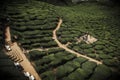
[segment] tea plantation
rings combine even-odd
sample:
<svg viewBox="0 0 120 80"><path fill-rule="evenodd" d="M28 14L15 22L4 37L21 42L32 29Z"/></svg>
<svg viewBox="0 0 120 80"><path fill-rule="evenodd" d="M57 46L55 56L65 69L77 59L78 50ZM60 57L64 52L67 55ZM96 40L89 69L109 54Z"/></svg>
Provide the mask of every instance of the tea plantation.
<svg viewBox="0 0 120 80"><path fill-rule="evenodd" d="M23 3L8 3L7 5L5 14L10 17L11 21L10 24L12 39L15 34L18 37L17 42L26 50L31 50L28 54L26 54L29 59L33 64L34 67L38 73L42 80L119 80L120 73L120 46L119 48L120 42L120 27L119 29L120 23L120 19L119 10L120 8L116 6L113 7L109 5L104 4L97 2L85 2L78 4L70 6L65 5L61 6L55 5L37 0L38 1L31 0L32 2L27 3L26 1L23 5ZM59 17L63 18L63 22L60 28L57 32L57 37L59 41L63 44L72 43L67 46L67 47L72 50L79 53L100 61L103 63L98 65L95 63L87 59L82 57L78 57L75 55L68 52L63 49L58 47L58 44L54 41L53 36L53 30L55 29L58 22ZM87 44L84 42L77 43L77 38L84 35L87 32L99 40L97 41L92 44ZM0 28L0 45L4 44L3 43L3 38L2 25ZM38 49L42 49L42 51L36 50L32 50L37 48ZM8 61L2 61L2 63L6 63ZM2 57L0 56L0 60L2 60ZM1 16L4 13L0 13ZM8 79L11 80L15 80L13 79ZM9 63L8 65L5 66L9 66ZM25 79L20 79L23 80Z"/></svg>
<svg viewBox="0 0 120 80"><path fill-rule="evenodd" d="M30 52L29 55L30 60L35 63L34 65L41 78L44 80L77 80L75 79L80 80L105 80L112 79L113 75L114 77L113 73L110 68L104 65L98 65L95 63L87 60L87 59L80 57L76 57L76 55L70 53L60 48L56 49L50 49L47 51L39 51L35 50ZM99 79L97 78L100 77Z"/></svg>

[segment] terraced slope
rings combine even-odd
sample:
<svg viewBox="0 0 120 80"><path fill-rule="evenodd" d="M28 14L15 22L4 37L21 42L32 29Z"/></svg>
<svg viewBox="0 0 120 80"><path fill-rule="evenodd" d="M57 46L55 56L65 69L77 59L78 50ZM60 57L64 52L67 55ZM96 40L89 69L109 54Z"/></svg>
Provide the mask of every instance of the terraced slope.
<svg viewBox="0 0 120 80"><path fill-rule="evenodd" d="M89 61L88 60L88 59L82 57L78 57L74 54L72 54L68 52L67 52L63 49L59 48L57 49L50 49L47 51L40 51L34 50L36 51L32 51L28 54L30 55L30 60L36 64L34 64L36 68L36 69L40 75L42 79L43 80L77 80L75 79L80 80L94 80L98 79L99 76L101 78L98 80L107 80L111 78L112 76L112 72L110 68L104 65L97 65L96 63Z"/></svg>
<svg viewBox="0 0 120 80"><path fill-rule="evenodd" d="M69 48L75 51L91 57L103 62L105 64L111 67L117 67L119 71L119 66L120 62L119 57L120 56L119 53L119 37L120 39L119 32L119 27L120 23L119 22L120 20L118 15L119 9L118 7L110 8L109 6L101 5L98 3L84 3L77 6L71 7L65 7L59 10L64 17L63 23L61 27L57 33L58 38L60 42L64 44L71 43L68 47ZM98 41L92 44L86 44L85 42L77 43L77 39L81 36L85 34L87 32L91 35L97 38L98 40ZM80 8L77 8L78 7Z"/></svg>
<svg viewBox="0 0 120 80"><path fill-rule="evenodd" d="M66 47L66 46L59 42L56 34L60 27L62 23L62 19L59 19L59 20L58 24L56 28L53 32L53 39L55 40L59 47L64 49L69 52L78 56L79 58L79 56L87 59L90 61L92 61L98 64L102 64L103 63L99 61L94 59L95 58L91 58L81 54L82 53L78 53Z"/></svg>
<svg viewBox="0 0 120 80"><path fill-rule="evenodd" d="M13 4L15 5L9 5L7 9L7 13L11 18L13 23L12 23L13 25L11 27L13 36L16 35L18 36L19 41L25 49L38 48L38 47L41 48L56 47L57 45L53 40L51 36L52 36L52 31L55 27L56 22L57 18L56 15L53 10L50 10L55 6L50 6L50 7L49 9L49 6L45 6L42 2L41 5L42 6L35 6L32 4L27 4L23 5L21 4L17 5ZM30 6L33 5L32 7ZM34 4L36 4L35 2Z"/></svg>
<svg viewBox="0 0 120 80"><path fill-rule="evenodd" d="M12 22L11 27L12 31L12 35L17 35L18 37L18 41L21 43L22 47L28 50L37 48L44 49L49 48L48 50L42 51L31 51L28 55L28 56L38 72L40 76L44 80L119 80L119 75L118 73L120 68L119 63L120 65L119 52L119 19L118 8L102 5L98 3L83 3L75 6L69 7L71 6L63 6L61 7L42 2L32 2L34 3L22 4L9 4L7 8L7 13L11 18ZM67 46L67 47L75 51L98 60L102 61L104 63L101 65L97 65L96 63L89 61L85 58L79 57L64 50L60 48L57 48L58 46L56 42L52 39L52 31L56 28L56 24L58 19L57 17L62 17L63 21L63 23L59 30L57 32L57 37L62 44L66 44L68 42L73 43ZM82 35L84 35L87 31L93 36L97 38L99 40L93 44L88 45L83 42L76 44L77 40L75 39L78 38Z"/></svg>

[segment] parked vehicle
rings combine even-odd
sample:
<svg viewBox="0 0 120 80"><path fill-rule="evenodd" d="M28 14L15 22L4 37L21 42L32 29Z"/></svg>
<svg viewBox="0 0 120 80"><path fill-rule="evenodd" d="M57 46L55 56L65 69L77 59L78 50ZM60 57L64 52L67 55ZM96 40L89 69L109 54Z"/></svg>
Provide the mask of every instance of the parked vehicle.
<svg viewBox="0 0 120 80"><path fill-rule="evenodd" d="M35 80L34 76L32 74L30 77L29 75L29 80Z"/></svg>
<svg viewBox="0 0 120 80"><path fill-rule="evenodd" d="M23 71L24 70L22 66L21 67L20 63L16 62L14 62L15 67L20 71Z"/></svg>
<svg viewBox="0 0 120 80"><path fill-rule="evenodd" d="M8 51L11 51L12 50L10 45L5 45L5 49Z"/></svg>
<svg viewBox="0 0 120 80"><path fill-rule="evenodd" d="M30 73L28 72L23 72L26 77L29 77L30 75Z"/></svg>
<svg viewBox="0 0 120 80"><path fill-rule="evenodd" d="M23 72L25 76L29 78L29 80L35 80L35 77L31 74L28 72Z"/></svg>

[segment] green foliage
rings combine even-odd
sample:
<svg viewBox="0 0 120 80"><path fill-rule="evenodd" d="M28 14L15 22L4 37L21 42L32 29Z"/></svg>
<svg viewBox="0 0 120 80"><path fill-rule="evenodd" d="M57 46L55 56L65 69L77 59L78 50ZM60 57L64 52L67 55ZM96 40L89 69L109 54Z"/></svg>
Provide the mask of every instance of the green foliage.
<svg viewBox="0 0 120 80"><path fill-rule="evenodd" d="M42 72L41 76L43 79L44 80L55 80L55 75L53 71L47 71L43 73Z"/></svg>
<svg viewBox="0 0 120 80"><path fill-rule="evenodd" d="M72 54L66 56L65 55L64 60L70 60L76 58L76 55Z"/></svg>
<svg viewBox="0 0 120 80"><path fill-rule="evenodd" d="M75 61L70 61L72 62L67 62L66 65L73 67L75 69L79 67L80 67L80 63Z"/></svg>
<svg viewBox="0 0 120 80"><path fill-rule="evenodd" d="M57 24L58 20L57 16L62 17L63 21L61 28L57 31L58 38L61 43L66 44L67 42L71 42L72 43L69 47L77 52L82 52L87 53L86 55L102 61L108 66L114 66L118 65L119 61L117 60L111 59L114 57L119 60L119 38L119 28L120 22L119 24L120 19L119 14L119 8L117 7L112 7L97 3L90 3L88 2L75 5L71 7L67 6L63 6L61 7L46 3L40 1L40 2L33 1L32 3L28 4L19 4L7 5L6 10L8 15L12 18L11 31L12 35L21 35L19 40L22 45L25 49L40 48L45 48L58 47L57 43L52 39L53 32L52 31L54 30ZM108 67L102 65L98 65L96 69L96 64L88 61L87 59L80 57L76 58L76 56L68 53L61 49L57 49L55 48L44 52L40 52L36 51L30 52L30 59L35 63L39 73L42 77L43 80L85 80L89 78L88 76L90 75L92 77L88 80L107 80L110 75L110 71ZM99 40L98 41L92 44L87 44L82 42L78 44L75 44L77 40L75 39L78 38L83 35L87 32ZM55 68L59 68L57 73L58 79L54 78L56 77L52 70ZM92 54L94 51L95 53L94 48L96 50L96 54ZM2 35L0 31L0 36ZM1 36L0 40L3 38ZM1 59L5 58L7 57L1 57L3 58ZM96 71L93 73L94 69ZM115 15L110 15L113 14ZM7 62L6 60L5 63Z"/></svg>
<svg viewBox="0 0 120 80"><path fill-rule="evenodd" d="M98 41L94 43L97 45L105 45L105 42L101 41Z"/></svg>
<svg viewBox="0 0 120 80"><path fill-rule="evenodd" d="M92 53L90 54L88 54L86 55L92 58L96 58L96 54Z"/></svg>
<svg viewBox="0 0 120 80"><path fill-rule="evenodd" d="M31 51L29 52L30 60L36 60L46 55L46 54L47 53L43 52L37 50L33 50L35 51Z"/></svg>
<svg viewBox="0 0 120 80"><path fill-rule="evenodd" d="M111 74L111 71L107 66L103 65L98 65L97 68L96 68L94 73L89 80L105 80L109 78Z"/></svg>
<svg viewBox="0 0 120 80"><path fill-rule="evenodd" d="M80 51L80 47L78 46L74 46L72 49L79 52Z"/></svg>
<svg viewBox="0 0 120 80"><path fill-rule="evenodd" d="M115 47L107 46L109 47L105 49L105 52L110 53L115 51Z"/></svg>
<svg viewBox="0 0 120 80"><path fill-rule="evenodd" d="M87 59L82 57L79 57L73 60L76 61L80 64L81 64L87 61Z"/></svg>
<svg viewBox="0 0 120 80"><path fill-rule="evenodd" d="M103 46L101 45L96 45L94 48L97 50L102 50L103 48Z"/></svg>
<svg viewBox="0 0 120 80"><path fill-rule="evenodd" d="M61 52L64 52L64 49L60 48L52 48L54 49L49 49L48 52L48 54Z"/></svg>
<svg viewBox="0 0 120 80"><path fill-rule="evenodd" d="M93 71L96 67L96 63L88 61L82 64L82 68L86 73L87 77L88 76L93 73Z"/></svg>
<svg viewBox="0 0 120 80"><path fill-rule="evenodd" d="M66 75L73 71L75 69L73 67L66 64L65 65L58 67L56 73L57 78L61 78Z"/></svg>
<svg viewBox="0 0 120 80"><path fill-rule="evenodd" d="M86 72L84 72L84 70L80 68L78 68L78 69L69 75L68 78L70 80L85 80Z"/></svg>
<svg viewBox="0 0 120 80"><path fill-rule="evenodd" d="M43 58L36 61L35 62L35 63L37 66L49 63L53 60L55 59L54 54L49 54L51 55L45 56Z"/></svg>
<svg viewBox="0 0 120 80"><path fill-rule="evenodd" d="M119 66L119 64L118 60L112 59L104 59L103 62L105 65L110 66Z"/></svg>
<svg viewBox="0 0 120 80"><path fill-rule="evenodd" d="M81 46L79 46L83 49L87 49L93 47L91 45L87 44L81 44Z"/></svg>
<svg viewBox="0 0 120 80"><path fill-rule="evenodd" d="M95 52L94 51L94 49L92 48L88 48L90 49L84 49L84 52L88 54L91 53Z"/></svg>
<svg viewBox="0 0 120 80"><path fill-rule="evenodd" d="M99 54L99 57L103 59L111 59L113 58L109 55L103 54Z"/></svg>

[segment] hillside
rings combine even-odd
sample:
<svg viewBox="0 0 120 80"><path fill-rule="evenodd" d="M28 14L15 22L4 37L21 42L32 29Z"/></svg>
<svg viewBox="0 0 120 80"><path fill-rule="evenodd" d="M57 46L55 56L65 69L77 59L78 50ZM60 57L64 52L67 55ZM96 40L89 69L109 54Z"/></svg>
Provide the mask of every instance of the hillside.
<svg viewBox="0 0 120 80"><path fill-rule="evenodd" d="M98 2L87 2L71 6L65 6L67 5L61 6L55 5L48 3L40 1L33 1L29 3L11 3L7 4L7 6L5 14L9 16L11 20L11 25L10 23L12 38L16 35L18 37L17 42L19 42L24 49L30 53L26 54L29 59L33 64L33 65L42 79L43 80L119 80L120 62L120 46L119 48L120 42L120 35L119 31L120 31L119 27L120 25L119 7L112 7L109 5L102 4ZM91 58L98 61L102 63L103 64L97 64L96 62L90 61L84 57L79 56L78 58L75 54L73 54L63 49L59 46L53 38L53 31L55 30L59 20L60 16L63 21L56 35L61 44L66 45L66 47L73 51ZM77 39L87 33L87 32L91 35L98 39L99 40L91 44L87 44L84 42L77 43ZM4 40L3 39L2 25L1 27L0 36L0 40L2 40L0 43L2 45Z"/></svg>

